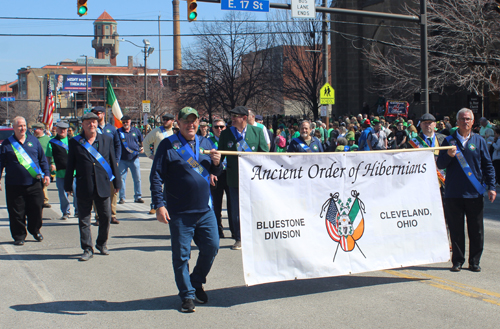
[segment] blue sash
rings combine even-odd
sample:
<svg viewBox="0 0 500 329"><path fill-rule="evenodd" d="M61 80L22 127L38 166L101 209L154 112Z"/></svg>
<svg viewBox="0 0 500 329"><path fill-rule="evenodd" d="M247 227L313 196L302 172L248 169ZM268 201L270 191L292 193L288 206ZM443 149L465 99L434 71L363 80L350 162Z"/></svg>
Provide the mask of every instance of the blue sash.
<svg viewBox="0 0 500 329"><path fill-rule="evenodd" d="M208 171L199 163L199 154L200 150L199 148L200 144L197 136L195 136L195 154L185 139L181 134L174 134L168 137L168 138L174 148L181 158L187 162L193 170L202 176L206 182L210 185L210 175ZM208 207L212 208L212 201L210 195ZM175 145L180 143L182 146L177 148Z"/></svg>
<svg viewBox="0 0 500 329"><path fill-rule="evenodd" d="M456 146L456 157L465 174L469 180L476 189L479 194L482 195L486 192L486 188L484 184L481 184L473 173L462 152L459 145L457 145L457 142L452 135L446 137L446 139L450 145Z"/></svg>
<svg viewBox="0 0 500 329"><path fill-rule="evenodd" d="M110 181L111 181L116 178L115 177L112 172L111 168L107 162L97 150L84 139L81 135L76 135L78 136L72 137L81 145L100 163L107 173Z"/></svg>
<svg viewBox="0 0 500 329"><path fill-rule="evenodd" d="M64 148L67 152L69 149L68 145L64 143L60 140L53 138L48 142L50 142Z"/></svg>
<svg viewBox="0 0 500 329"><path fill-rule="evenodd" d="M123 128L119 128L118 131L120 135L120 139L121 139L123 145L128 152L134 155L140 154L139 153L138 151L134 151L129 147L127 141L126 143L126 138L124 132L123 133Z"/></svg>
<svg viewBox="0 0 500 329"><path fill-rule="evenodd" d="M37 179L44 178L44 174L41 169L26 152L19 143L15 139L13 134L8 139L12 146L20 164L29 172L32 177Z"/></svg>
<svg viewBox="0 0 500 329"><path fill-rule="evenodd" d="M248 152L252 152L251 148L248 145L241 134L240 134L236 128L232 126L230 129L236 139L236 142L237 150L241 152L241 151Z"/></svg>
<svg viewBox="0 0 500 329"><path fill-rule="evenodd" d="M301 140L298 138L294 138L293 140L300 145L305 152L313 152L309 146Z"/></svg>

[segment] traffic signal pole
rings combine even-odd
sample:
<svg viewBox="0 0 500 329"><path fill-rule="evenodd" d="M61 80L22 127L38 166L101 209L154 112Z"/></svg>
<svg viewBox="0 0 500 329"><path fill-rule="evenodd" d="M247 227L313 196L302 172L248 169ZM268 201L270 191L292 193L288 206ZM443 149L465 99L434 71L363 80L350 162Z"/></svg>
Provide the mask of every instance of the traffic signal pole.
<svg viewBox="0 0 500 329"><path fill-rule="evenodd" d="M420 24L421 28L421 92L422 96L421 98L424 112L429 113L428 63L427 20L426 0L420 0L420 16L386 13L369 11L338 8L328 8L323 1L323 7L315 7L316 12L335 14L339 14L359 16L403 21L416 23ZM274 3L270 3L270 8L279 9L291 10L291 4ZM210 1L212 0L196 0L200 2L220 3L220 0Z"/></svg>

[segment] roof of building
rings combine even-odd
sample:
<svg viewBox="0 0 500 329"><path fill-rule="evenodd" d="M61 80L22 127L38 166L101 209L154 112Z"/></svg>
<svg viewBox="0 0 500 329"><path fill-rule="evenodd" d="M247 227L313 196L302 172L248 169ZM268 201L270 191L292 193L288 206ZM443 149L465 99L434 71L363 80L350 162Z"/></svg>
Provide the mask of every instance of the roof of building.
<svg viewBox="0 0 500 329"><path fill-rule="evenodd" d="M105 10L96 20L94 23L97 22L115 22L116 24L116 20L114 20Z"/></svg>
<svg viewBox="0 0 500 329"><path fill-rule="evenodd" d="M144 67L134 67L130 69L126 66L88 66L88 74L93 75L112 75L135 76L144 76ZM63 67L59 65L46 65L41 68L46 69L59 69L64 68L73 70L73 74L85 74L85 65L79 66L71 66ZM174 72L166 69L162 69L162 76L175 75L179 72ZM147 69L148 76L158 75L158 69Z"/></svg>
<svg viewBox="0 0 500 329"><path fill-rule="evenodd" d="M12 92L12 90L11 86L16 84L18 80L16 79L15 81L9 82L6 84L0 85L0 94L3 93L8 93Z"/></svg>

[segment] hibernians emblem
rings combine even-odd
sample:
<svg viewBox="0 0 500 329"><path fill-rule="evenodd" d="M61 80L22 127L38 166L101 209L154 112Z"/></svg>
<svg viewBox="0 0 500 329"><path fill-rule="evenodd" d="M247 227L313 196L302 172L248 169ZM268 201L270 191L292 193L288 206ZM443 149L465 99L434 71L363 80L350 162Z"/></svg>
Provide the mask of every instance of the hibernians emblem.
<svg viewBox="0 0 500 329"><path fill-rule="evenodd" d="M318 150L318 146L315 144L314 143L313 148L314 150Z"/></svg>
<svg viewBox="0 0 500 329"><path fill-rule="evenodd" d="M204 150L204 148L200 147L199 149L201 154L203 154Z"/></svg>
<svg viewBox="0 0 500 329"><path fill-rule="evenodd" d="M469 149L472 151L474 151L476 148L475 144L471 143L470 145L469 143Z"/></svg>
<svg viewBox="0 0 500 329"><path fill-rule="evenodd" d="M250 149L255 150L255 146L251 146L253 147Z"/></svg>
<svg viewBox="0 0 500 329"><path fill-rule="evenodd" d="M131 136L134 136L135 138L136 134L135 132L131 134L133 135Z"/></svg>
<svg viewBox="0 0 500 329"><path fill-rule="evenodd" d="M111 133L111 130L110 129L106 129L106 130L107 133Z"/></svg>
<svg viewBox="0 0 500 329"><path fill-rule="evenodd" d="M359 198L359 193L353 189L345 205L339 198L339 193L331 194L329 199L324 203L321 210L320 217L323 218L323 213L325 213L326 228L328 233L332 240L338 243L333 260L334 262L339 246L346 252L350 252L357 246L363 256L366 258L356 241L360 239L364 232L364 218L365 208L364 204Z"/></svg>
<svg viewBox="0 0 500 329"><path fill-rule="evenodd" d="M232 141L230 141L227 143L227 147L230 148L234 145Z"/></svg>
<svg viewBox="0 0 500 329"><path fill-rule="evenodd" d="M173 145L172 144L174 150L175 150L179 149L180 143L178 142L174 142Z"/></svg>
<svg viewBox="0 0 500 329"><path fill-rule="evenodd" d="M82 138L79 140L79 143L83 145L86 141Z"/></svg>
<svg viewBox="0 0 500 329"><path fill-rule="evenodd" d="M26 144L30 147L33 147L33 144L30 142L29 142Z"/></svg>

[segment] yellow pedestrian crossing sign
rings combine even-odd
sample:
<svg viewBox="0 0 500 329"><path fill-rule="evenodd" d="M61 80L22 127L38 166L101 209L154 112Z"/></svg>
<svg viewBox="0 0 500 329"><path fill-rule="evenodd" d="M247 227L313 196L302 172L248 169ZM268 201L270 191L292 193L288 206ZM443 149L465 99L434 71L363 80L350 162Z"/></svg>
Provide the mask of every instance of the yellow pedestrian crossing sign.
<svg viewBox="0 0 500 329"><path fill-rule="evenodd" d="M335 104L335 91L329 83L325 83L321 89L320 90L320 104L323 105L331 104Z"/></svg>

